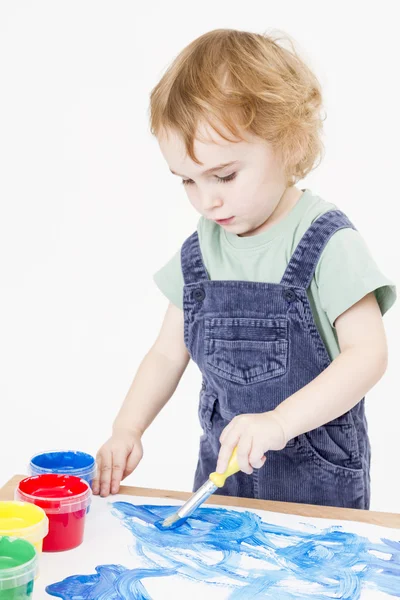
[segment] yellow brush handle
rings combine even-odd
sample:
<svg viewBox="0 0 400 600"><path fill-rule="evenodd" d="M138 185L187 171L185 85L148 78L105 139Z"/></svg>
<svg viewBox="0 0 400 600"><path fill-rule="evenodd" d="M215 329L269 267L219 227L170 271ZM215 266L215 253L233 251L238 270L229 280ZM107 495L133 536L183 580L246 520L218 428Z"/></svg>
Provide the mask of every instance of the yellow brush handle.
<svg viewBox="0 0 400 600"><path fill-rule="evenodd" d="M225 484L226 478L240 471L240 468L237 462L237 447L235 447L233 451L227 468L223 474L215 472L210 474L209 478L219 489Z"/></svg>

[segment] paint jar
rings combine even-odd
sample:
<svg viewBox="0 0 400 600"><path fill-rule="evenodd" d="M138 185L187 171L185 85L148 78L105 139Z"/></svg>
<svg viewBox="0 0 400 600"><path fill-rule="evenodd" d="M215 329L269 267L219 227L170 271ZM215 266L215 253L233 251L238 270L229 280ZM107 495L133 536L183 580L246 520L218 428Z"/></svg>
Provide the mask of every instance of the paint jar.
<svg viewBox="0 0 400 600"><path fill-rule="evenodd" d="M6 536L24 539L33 544L38 552L42 551L43 540L47 535L49 527L49 522L45 512L42 508L29 503L13 501L0 501L0 536Z"/></svg>
<svg viewBox="0 0 400 600"><path fill-rule="evenodd" d="M34 546L29 542L25 540L6 536L0 537L0 600L28 600L32 598L34 584L34 580L37 574L38 564L37 553Z"/></svg>
<svg viewBox="0 0 400 600"><path fill-rule="evenodd" d="M20 482L15 493L17 499L37 505L44 510L49 520L49 532L43 543L43 552L55 552L69 550L75 548L83 542L86 513L91 501L92 494L89 484L85 481L74 476L53 474L46 474L26 478Z"/></svg>
<svg viewBox="0 0 400 600"><path fill-rule="evenodd" d="M29 469L31 475L38 475L52 473L67 475L73 475L82 479L88 482L90 486L96 474L96 463L94 457L86 453L78 451L60 451L62 450L42 453L35 455L30 462Z"/></svg>

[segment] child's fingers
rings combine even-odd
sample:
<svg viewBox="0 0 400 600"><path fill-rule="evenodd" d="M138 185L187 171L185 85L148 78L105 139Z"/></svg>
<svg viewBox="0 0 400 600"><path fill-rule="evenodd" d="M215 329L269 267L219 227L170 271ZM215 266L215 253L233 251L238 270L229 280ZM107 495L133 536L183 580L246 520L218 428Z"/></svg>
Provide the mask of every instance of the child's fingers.
<svg viewBox="0 0 400 600"><path fill-rule="evenodd" d="M125 469L126 461L126 452L119 450L113 452L112 457L111 487L111 493L114 494L118 493L120 485L121 480Z"/></svg>
<svg viewBox="0 0 400 600"><path fill-rule="evenodd" d="M135 443L133 449L128 458L123 476L123 479L132 473L136 468L143 456L143 452L141 443Z"/></svg>
<svg viewBox="0 0 400 600"><path fill-rule="evenodd" d="M100 496L104 497L108 496L110 492L110 487L112 467L112 454L110 450L104 450L102 456L100 471Z"/></svg>
<svg viewBox="0 0 400 600"><path fill-rule="evenodd" d="M223 444L228 436L231 432L235 424L233 420L223 429L223 430L220 436L219 440L221 444Z"/></svg>
<svg viewBox="0 0 400 600"><path fill-rule="evenodd" d="M255 443L254 438L249 456L249 462L252 467L257 469L262 467L267 457L264 454L264 449L262 445Z"/></svg>
<svg viewBox="0 0 400 600"><path fill-rule="evenodd" d="M100 486L99 479L100 475L101 461L101 455L98 455L96 459L97 468L96 469L96 475L92 483L92 491L95 495L99 494Z"/></svg>
<svg viewBox="0 0 400 600"><path fill-rule="evenodd" d="M216 472L222 473L226 470L233 451L237 443L238 439L238 436L233 429L232 431L226 438L220 449L217 463Z"/></svg>
<svg viewBox="0 0 400 600"><path fill-rule="evenodd" d="M252 443L252 437L244 435L242 435L239 440L237 447L237 461L240 468L244 473L250 474L254 471L249 461L249 456L251 451Z"/></svg>

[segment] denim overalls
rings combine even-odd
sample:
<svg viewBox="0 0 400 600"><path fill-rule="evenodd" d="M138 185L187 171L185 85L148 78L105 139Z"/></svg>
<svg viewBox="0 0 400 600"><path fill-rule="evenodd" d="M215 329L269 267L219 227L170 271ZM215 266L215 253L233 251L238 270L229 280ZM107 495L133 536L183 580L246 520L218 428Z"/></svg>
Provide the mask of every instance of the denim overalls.
<svg viewBox="0 0 400 600"><path fill-rule="evenodd" d="M203 432L193 490L198 489L215 469L220 446L219 437L224 428L236 415L269 411L318 376L331 362L329 356L315 324L306 291L310 284L323 249L333 234L343 228L355 228L344 214L336 210L325 213L312 224L300 241L279 284L239 281L210 280L203 262L197 232L190 236L181 247L181 262L185 285L183 294L185 343L191 357L199 366L203 379L200 395L199 416ZM325 425L290 440L283 450L267 452L264 466L249 475L242 472L228 478L220 493L225 495L363 509L369 509L370 493L370 451L363 399L353 409Z"/></svg>

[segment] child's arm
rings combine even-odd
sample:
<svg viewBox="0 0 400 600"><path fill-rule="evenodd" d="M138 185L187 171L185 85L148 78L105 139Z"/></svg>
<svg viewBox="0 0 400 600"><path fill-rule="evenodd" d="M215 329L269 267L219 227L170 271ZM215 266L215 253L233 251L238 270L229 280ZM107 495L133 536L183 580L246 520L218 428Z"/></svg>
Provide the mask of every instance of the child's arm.
<svg viewBox="0 0 400 600"><path fill-rule="evenodd" d="M106 496L110 493L118 493L121 480L130 474L136 467L140 461L143 453L141 439L144 432L173 394L189 362L189 355L184 344L184 326L183 311L170 303L166 314L158 338L139 366L138 370L113 426L112 436L100 449L97 456L98 474L93 483L93 492L102 496Z"/></svg>
<svg viewBox="0 0 400 600"><path fill-rule="evenodd" d="M238 445L238 464L245 473L251 473L253 468L260 468L265 460L264 454L269 450L280 450L286 445L287 441L299 435L312 430L342 415L356 405L379 380L385 372L387 364L387 351L386 338L380 310L374 294L370 293L335 320L335 322L341 353L318 377L284 401L274 410L266 413L241 415L234 418L221 434L221 446L217 468L218 473L224 471L234 447Z"/></svg>

